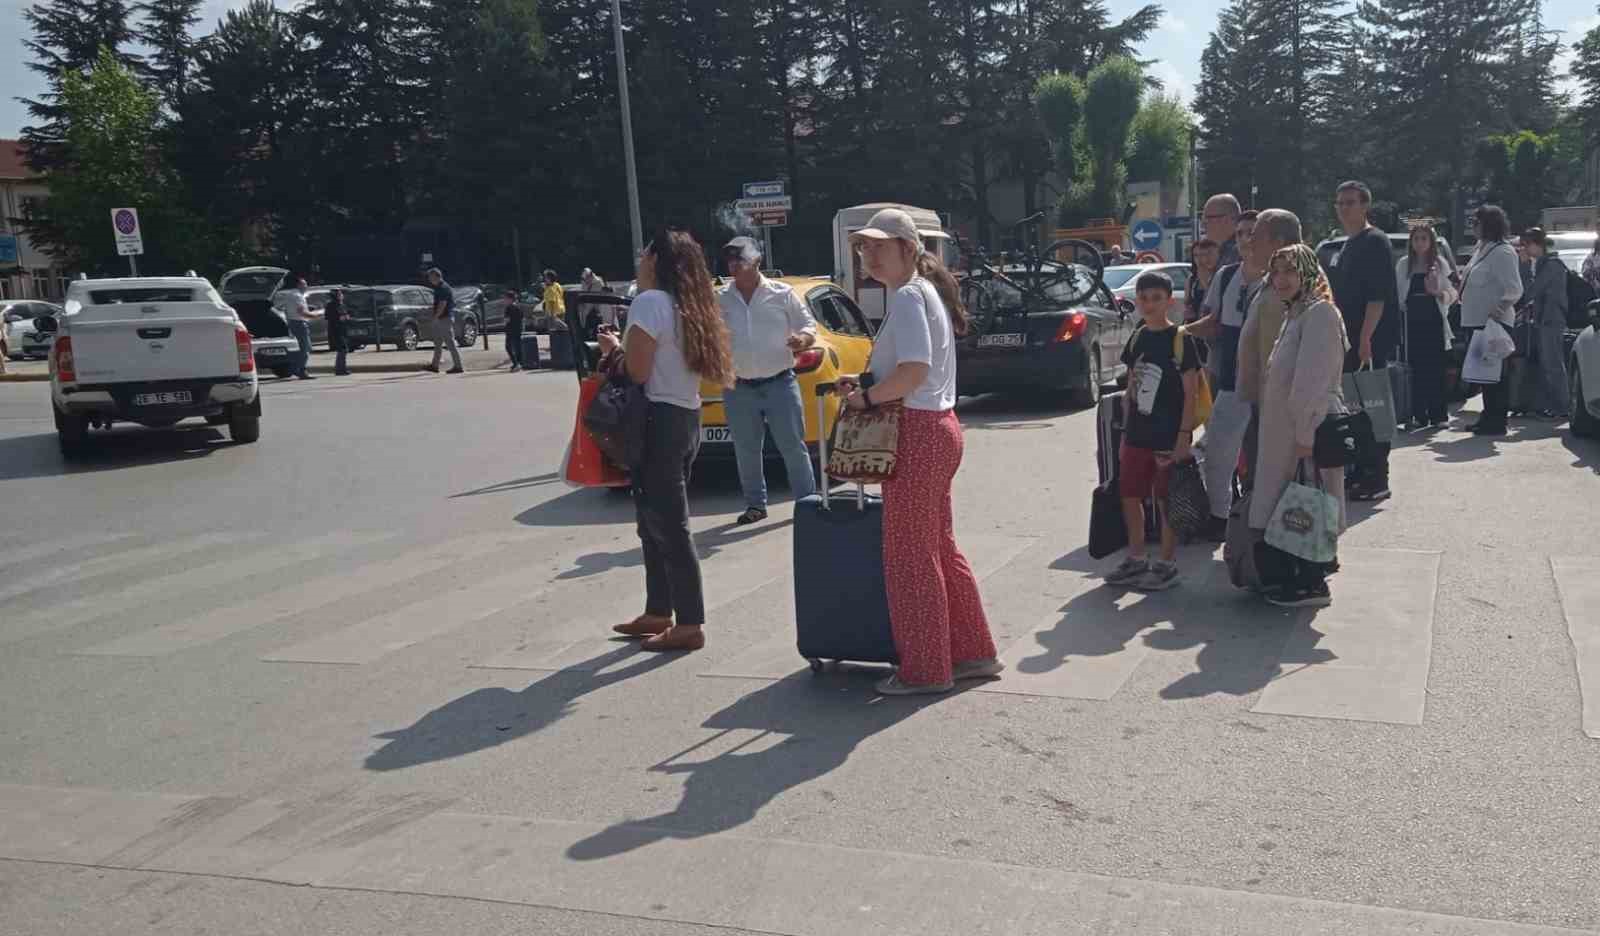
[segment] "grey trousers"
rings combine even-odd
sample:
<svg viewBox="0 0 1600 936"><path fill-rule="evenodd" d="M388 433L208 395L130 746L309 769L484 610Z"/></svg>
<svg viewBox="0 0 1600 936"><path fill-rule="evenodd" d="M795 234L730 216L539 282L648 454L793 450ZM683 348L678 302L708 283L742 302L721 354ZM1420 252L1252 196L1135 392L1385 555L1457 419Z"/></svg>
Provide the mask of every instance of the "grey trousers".
<svg viewBox="0 0 1600 936"><path fill-rule="evenodd" d="M1567 415L1569 408L1568 377L1564 352L1564 328L1559 326L1541 326L1534 329L1536 345L1534 352L1538 372L1537 379L1538 394L1536 400L1537 408Z"/></svg>
<svg viewBox="0 0 1600 936"><path fill-rule="evenodd" d="M461 368L462 364L460 355L456 344L454 333L453 318L434 318L432 337L434 344L434 349L431 366L437 369L440 365L443 352L447 349L452 359L452 368Z"/></svg>

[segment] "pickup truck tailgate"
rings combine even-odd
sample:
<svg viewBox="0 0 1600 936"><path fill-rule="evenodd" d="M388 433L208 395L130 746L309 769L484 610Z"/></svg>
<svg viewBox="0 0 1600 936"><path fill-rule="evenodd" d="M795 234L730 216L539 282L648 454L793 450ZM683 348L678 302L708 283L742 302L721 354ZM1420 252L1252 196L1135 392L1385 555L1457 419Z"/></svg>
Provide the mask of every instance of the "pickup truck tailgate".
<svg viewBox="0 0 1600 936"><path fill-rule="evenodd" d="M158 313L94 320L73 322L70 331L77 381L90 384L156 381L231 376L238 373L237 322L231 315L219 315L215 306L196 303L193 311L185 310L183 305L165 304Z"/></svg>

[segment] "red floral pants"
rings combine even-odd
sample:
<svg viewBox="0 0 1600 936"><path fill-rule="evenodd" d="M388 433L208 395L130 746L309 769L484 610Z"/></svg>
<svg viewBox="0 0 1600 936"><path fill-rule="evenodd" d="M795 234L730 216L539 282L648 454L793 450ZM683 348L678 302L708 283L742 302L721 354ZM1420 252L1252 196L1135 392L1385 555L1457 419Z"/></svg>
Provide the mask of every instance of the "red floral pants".
<svg viewBox="0 0 1600 936"><path fill-rule="evenodd" d="M953 531L951 484L963 454L962 430L954 411L934 412L906 408L901 411L894 478L884 484L884 564L892 631L900 659L899 677L910 685L949 682L953 663L997 656L973 571L956 544Z"/></svg>

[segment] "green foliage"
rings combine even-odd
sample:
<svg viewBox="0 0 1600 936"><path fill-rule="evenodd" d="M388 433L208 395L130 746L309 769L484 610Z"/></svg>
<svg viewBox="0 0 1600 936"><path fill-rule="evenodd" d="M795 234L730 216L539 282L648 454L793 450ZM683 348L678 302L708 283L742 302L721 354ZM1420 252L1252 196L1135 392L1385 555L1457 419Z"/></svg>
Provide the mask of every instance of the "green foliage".
<svg viewBox="0 0 1600 936"><path fill-rule="evenodd" d="M1530 130L1522 130L1515 133L1487 137L1480 141L1476 149L1477 159L1488 180L1488 200L1497 203L1506 211L1513 230L1538 224L1542 209L1552 204L1557 193L1551 190L1556 180L1551 171L1557 148L1556 134L1542 136Z"/></svg>
<svg viewBox="0 0 1600 936"><path fill-rule="evenodd" d="M1085 139L1092 157L1093 186L1088 209L1096 216L1120 217L1126 188L1127 170L1123 160L1129 148L1131 128L1139 109L1145 82L1142 66L1127 56L1118 56L1107 60L1090 72L1087 80L1084 113Z"/></svg>
<svg viewBox="0 0 1600 936"><path fill-rule="evenodd" d="M61 166L50 175L50 197L23 222L31 238L58 259L82 270L118 272L126 261L117 255L110 225L111 210L132 205L140 211L148 269L168 270L208 267L229 250L228 242L184 210L155 149L157 108L155 98L108 48L86 74L72 69L63 74L59 94L64 132L60 150Z"/></svg>
<svg viewBox="0 0 1600 936"><path fill-rule="evenodd" d="M1040 124L1048 141L1055 169L1062 178L1075 181L1078 177L1079 156L1086 91L1082 80L1071 74L1056 72L1040 78L1035 86L1033 100Z"/></svg>
<svg viewBox="0 0 1600 936"><path fill-rule="evenodd" d="M1190 141L1194 130L1192 115L1177 96L1159 95L1143 104L1136 115L1131 128L1132 143L1126 162L1129 179L1134 182L1159 182L1168 187L1181 185L1187 171Z"/></svg>

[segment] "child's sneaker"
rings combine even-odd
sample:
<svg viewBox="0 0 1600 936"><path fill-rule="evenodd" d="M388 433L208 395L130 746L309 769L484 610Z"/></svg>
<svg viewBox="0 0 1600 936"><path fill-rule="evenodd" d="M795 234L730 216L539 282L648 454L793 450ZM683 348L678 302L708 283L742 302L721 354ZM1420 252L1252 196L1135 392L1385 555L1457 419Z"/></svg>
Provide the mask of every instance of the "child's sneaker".
<svg viewBox="0 0 1600 936"><path fill-rule="evenodd" d="M1105 584L1112 586L1129 586L1140 580L1149 571L1149 564L1146 558L1129 556L1118 566L1104 578Z"/></svg>
<svg viewBox="0 0 1600 936"><path fill-rule="evenodd" d="M1172 588L1179 583L1179 576L1176 563L1157 560L1150 563L1148 571L1134 584L1135 588L1142 591L1159 591Z"/></svg>

